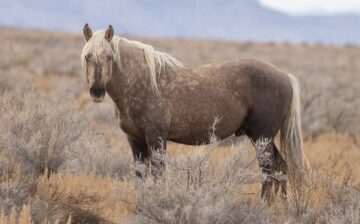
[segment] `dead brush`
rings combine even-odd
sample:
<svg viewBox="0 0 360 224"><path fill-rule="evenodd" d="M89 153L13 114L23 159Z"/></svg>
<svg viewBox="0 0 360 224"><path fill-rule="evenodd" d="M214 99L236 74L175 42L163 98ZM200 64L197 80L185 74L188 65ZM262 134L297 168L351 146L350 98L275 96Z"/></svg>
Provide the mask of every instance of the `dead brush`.
<svg viewBox="0 0 360 224"><path fill-rule="evenodd" d="M75 176L69 173L57 174L52 175L48 179L45 174L37 182L37 198L32 205L36 211L34 219L39 221L46 220L54 222L57 219L63 222L71 215L72 222L77 223L113 223L124 219L132 212L133 207L122 202L123 198L130 201L136 198L132 190L132 184L127 182L117 181L109 177L102 177L98 176L94 173L84 173Z"/></svg>
<svg viewBox="0 0 360 224"><path fill-rule="evenodd" d="M84 129L85 125L84 121L80 119L79 113L74 113L74 108L68 103L68 99L53 103L45 101L32 89L26 89L20 94L16 94L12 92L4 92L0 97L0 119L2 122L2 127L0 130L0 142L1 140L0 151L1 157L6 159L8 165L12 166L16 164L20 166L25 175L36 175L43 174L46 168L51 172L56 172L65 161L64 154L66 148L72 147L73 143L79 139Z"/></svg>

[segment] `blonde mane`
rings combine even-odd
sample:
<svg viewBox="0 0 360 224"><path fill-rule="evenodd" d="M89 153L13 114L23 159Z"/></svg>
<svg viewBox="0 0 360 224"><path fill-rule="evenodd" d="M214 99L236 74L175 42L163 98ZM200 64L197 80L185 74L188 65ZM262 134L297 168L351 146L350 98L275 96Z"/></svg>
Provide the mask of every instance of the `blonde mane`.
<svg viewBox="0 0 360 224"><path fill-rule="evenodd" d="M158 89L157 80L157 76L164 72L165 72L165 67L168 66L172 68L179 69L184 68L184 65L179 61L173 57L166 53L161 52L157 51L150 45L145 44L138 41L132 41L122 37L114 36L110 44L105 38L105 30L95 32L89 40L85 45L82 52L81 57L82 64L84 67L86 62L85 57L88 53L91 53L95 61L97 61L99 56L105 51L111 52L114 58L119 69L122 70L120 44L125 42L135 48L141 49L147 65L149 69L149 73L150 77L151 85L158 95L160 94Z"/></svg>

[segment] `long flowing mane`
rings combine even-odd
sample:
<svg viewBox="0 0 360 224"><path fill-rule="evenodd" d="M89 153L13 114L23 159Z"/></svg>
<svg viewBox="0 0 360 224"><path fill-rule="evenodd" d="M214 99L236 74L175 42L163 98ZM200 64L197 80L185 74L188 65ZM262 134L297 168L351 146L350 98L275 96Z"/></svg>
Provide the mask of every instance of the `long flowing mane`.
<svg viewBox="0 0 360 224"><path fill-rule="evenodd" d="M122 43L126 43L131 46L135 48L141 49L149 70L150 79L152 88L159 94L159 91L157 85L157 76L164 72L166 66L177 69L185 68L183 64L175 58L164 52L157 51L150 45L145 44L138 41L134 41L118 36L114 36L110 43L104 38L105 34L105 30L95 32L89 41L85 45L82 52L81 57L82 63L84 67L85 63L85 57L88 53L92 53L95 61L103 51L111 51L119 69L122 70L121 56L121 52L120 47Z"/></svg>

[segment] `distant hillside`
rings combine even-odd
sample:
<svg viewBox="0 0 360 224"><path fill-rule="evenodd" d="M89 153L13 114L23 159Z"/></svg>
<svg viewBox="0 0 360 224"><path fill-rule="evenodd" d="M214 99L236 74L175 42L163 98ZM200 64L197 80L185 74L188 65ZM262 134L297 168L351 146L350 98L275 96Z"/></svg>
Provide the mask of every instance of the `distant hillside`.
<svg viewBox="0 0 360 224"><path fill-rule="evenodd" d="M25 0L11 1L0 0L0 24L10 26L40 28L53 30L58 29L75 32L80 32L84 23L88 22L97 29L106 27L109 23L113 24L119 33L148 36L225 39L265 41L279 41L340 44L352 43L360 45L360 16L350 15L322 16L301 16L295 17L278 12L265 7L253 0L229 0L225 1L219 0L181 0L174 1L160 0L126 0L110 1L80 0L76 1L68 0L59 1L49 0L29 1Z"/></svg>

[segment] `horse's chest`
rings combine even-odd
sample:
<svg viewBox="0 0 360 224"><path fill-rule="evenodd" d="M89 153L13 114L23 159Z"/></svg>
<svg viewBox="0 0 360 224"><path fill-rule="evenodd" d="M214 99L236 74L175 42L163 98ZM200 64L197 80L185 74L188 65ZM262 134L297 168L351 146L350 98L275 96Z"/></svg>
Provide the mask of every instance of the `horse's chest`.
<svg viewBox="0 0 360 224"><path fill-rule="evenodd" d="M135 137L137 137L142 138L144 134L143 132L144 128L142 124L144 124L144 112L145 110L138 106L142 104L140 102L135 104L136 100L137 99L133 99L134 103L129 104L129 102L127 101L123 101L118 104L117 105L117 117L119 125L122 131L123 131L128 135Z"/></svg>
<svg viewBox="0 0 360 224"><path fill-rule="evenodd" d="M134 136L135 137L139 137L139 138L143 137L143 135L140 129L134 120L127 116L124 116L119 118L119 125L122 130L123 131L128 135Z"/></svg>

